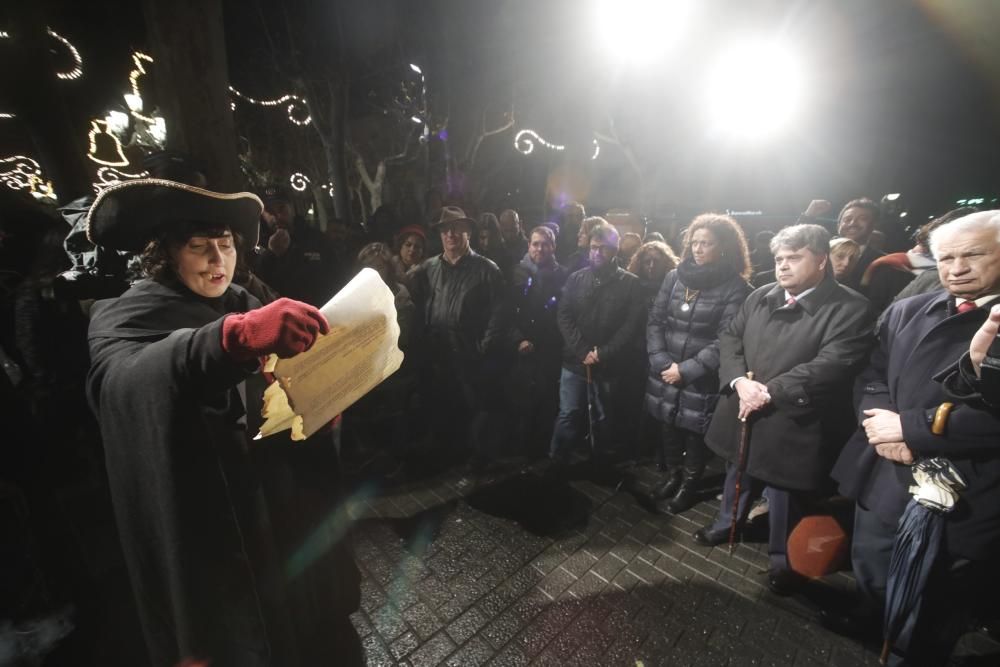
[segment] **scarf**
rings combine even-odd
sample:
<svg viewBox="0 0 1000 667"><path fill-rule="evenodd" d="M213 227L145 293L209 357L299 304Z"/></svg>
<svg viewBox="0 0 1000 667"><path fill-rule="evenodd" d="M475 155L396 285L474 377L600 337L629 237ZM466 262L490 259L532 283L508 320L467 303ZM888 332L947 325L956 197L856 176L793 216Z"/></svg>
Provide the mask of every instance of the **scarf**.
<svg viewBox="0 0 1000 667"><path fill-rule="evenodd" d="M711 289L726 282L736 275L736 271L730 264L717 261L702 265L697 265L691 257L685 259L678 265L677 270L678 277L683 285L692 289L699 290Z"/></svg>

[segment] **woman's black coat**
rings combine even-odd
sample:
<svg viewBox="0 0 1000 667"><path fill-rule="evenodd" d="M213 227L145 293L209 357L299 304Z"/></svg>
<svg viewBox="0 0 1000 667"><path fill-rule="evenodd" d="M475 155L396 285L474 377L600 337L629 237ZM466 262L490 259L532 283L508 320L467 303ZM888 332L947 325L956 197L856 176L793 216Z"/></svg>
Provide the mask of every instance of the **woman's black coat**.
<svg viewBox="0 0 1000 667"><path fill-rule="evenodd" d="M667 275L650 310L646 333L649 370L646 385L645 405L648 412L659 421L701 434L707 430L718 398L719 333L737 313L751 290L746 281L734 273L712 287L700 290L688 303L688 311L683 309L686 291L689 297L693 294L674 270ZM677 362L682 380L677 386L662 381L661 372Z"/></svg>

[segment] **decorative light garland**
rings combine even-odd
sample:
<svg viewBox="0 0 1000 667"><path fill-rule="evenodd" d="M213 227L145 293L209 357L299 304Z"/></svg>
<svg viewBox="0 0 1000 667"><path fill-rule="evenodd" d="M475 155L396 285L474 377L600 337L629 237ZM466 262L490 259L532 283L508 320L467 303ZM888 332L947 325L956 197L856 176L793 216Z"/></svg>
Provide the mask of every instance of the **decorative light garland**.
<svg viewBox="0 0 1000 667"><path fill-rule="evenodd" d="M143 109L143 102L141 94L139 90L138 79L148 73L142 63L146 62L150 63L154 62L152 57L142 52L136 51L132 55L135 68L129 73L129 78L132 94L124 96L132 116L153 126L156 122L155 118L145 116L140 113Z"/></svg>
<svg viewBox="0 0 1000 667"><path fill-rule="evenodd" d="M145 171L135 174L124 172L109 166L99 167L96 173L98 180L92 184L96 194L100 194L102 190L112 185L128 180L132 180L140 178L145 178L149 176L149 172Z"/></svg>
<svg viewBox="0 0 1000 667"><path fill-rule="evenodd" d="M66 47L74 61L74 68L68 72L57 72L56 75L60 80L73 80L82 77L82 58L79 52L69 40L54 31L51 27L47 27L47 34L63 44ZM0 31L0 39L10 39L10 33L6 31Z"/></svg>
<svg viewBox="0 0 1000 667"><path fill-rule="evenodd" d="M258 100L241 92L231 85L228 89L235 95L242 100L255 105L269 107L282 105L288 103L286 110L289 120L293 123L300 126L308 125L311 121L311 116L308 111L308 106L305 100L298 96L291 94L286 94L277 99L269 100ZM296 118L295 112L297 106L301 106L305 112L305 119Z"/></svg>
<svg viewBox="0 0 1000 667"><path fill-rule="evenodd" d="M44 181L40 165L34 159L24 156L17 155L0 159L0 182L13 190L28 190L35 199L46 199L57 200L51 181Z"/></svg>
<svg viewBox="0 0 1000 667"><path fill-rule="evenodd" d="M544 139L535 131L529 129L525 129L518 132L514 138L514 148L525 155L531 154L534 150L536 142L549 149L559 151L563 151L566 146L549 143Z"/></svg>
<svg viewBox="0 0 1000 667"><path fill-rule="evenodd" d="M307 176L299 172L291 174L289 181L292 188L298 192L304 192L307 188L311 181Z"/></svg>
<svg viewBox="0 0 1000 667"><path fill-rule="evenodd" d="M79 52L68 39L60 35L50 28L47 28L47 33L52 37L61 42L69 51L75 62L74 68L68 72L57 72L56 75L59 79L66 80L73 80L82 76L82 58Z"/></svg>
<svg viewBox="0 0 1000 667"><path fill-rule="evenodd" d="M41 178L42 172L39 164L34 160L26 156L17 155L0 159L0 181L12 189L17 190L30 188L32 178Z"/></svg>
<svg viewBox="0 0 1000 667"><path fill-rule="evenodd" d="M564 151L566 147L563 145L556 144L549 142L543 138L536 132L530 129L523 129L516 134L514 138L514 148L525 155L531 154L535 150L536 143L551 150L560 151ZM594 152L591 159L596 160L600 153L600 145L597 139L593 138Z"/></svg>
<svg viewBox="0 0 1000 667"><path fill-rule="evenodd" d="M88 135L89 145L87 157L95 163L112 167L129 165L129 161L124 155L121 142L114 135L107 131L107 125L105 121L101 120L91 120L92 127ZM117 155L121 160L113 162L101 159L96 156L97 149L96 142L97 135L102 133L105 134L111 138L115 144Z"/></svg>

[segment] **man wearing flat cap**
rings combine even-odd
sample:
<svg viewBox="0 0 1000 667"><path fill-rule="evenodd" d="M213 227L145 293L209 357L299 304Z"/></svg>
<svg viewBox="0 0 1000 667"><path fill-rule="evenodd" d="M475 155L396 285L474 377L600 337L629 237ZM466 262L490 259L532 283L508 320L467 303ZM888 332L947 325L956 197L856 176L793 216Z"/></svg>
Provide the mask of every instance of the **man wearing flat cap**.
<svg viewBox="0 0 1000 667"><path fill-rule="evenodd" d="M443 252L427 260L414 270L411 280L414 301L423 320L435 392L439 398L431 409L432 430L441 445L464 457L471 448L477 462L482 462L491 455L487 438L488 433L498 431L491 426L498 419L500 362L499 353L504 341L503 282L501 272L495 263L470 249L470 239L476 224L460 207L444 206L438 221L430 227L440 235Z"/></svg>

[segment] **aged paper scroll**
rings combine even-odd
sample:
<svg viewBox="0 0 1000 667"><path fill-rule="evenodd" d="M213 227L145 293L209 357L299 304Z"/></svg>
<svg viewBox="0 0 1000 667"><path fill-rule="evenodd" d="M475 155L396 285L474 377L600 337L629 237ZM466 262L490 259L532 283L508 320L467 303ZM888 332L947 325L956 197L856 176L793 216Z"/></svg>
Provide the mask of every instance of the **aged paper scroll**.
<svg viewBox="0 0 1000 667"><path fill-rule="evenodd" d="M257 439L290 428L292 440L302 440L313 434L398 369L404 357L398 346L399 331L393 295L375 270L365 268L321 309L330 324L330 333L320 336L309 351L288 359L278 359L273 354L264 367L277 377L264 393L263 424Z"/></svg>

